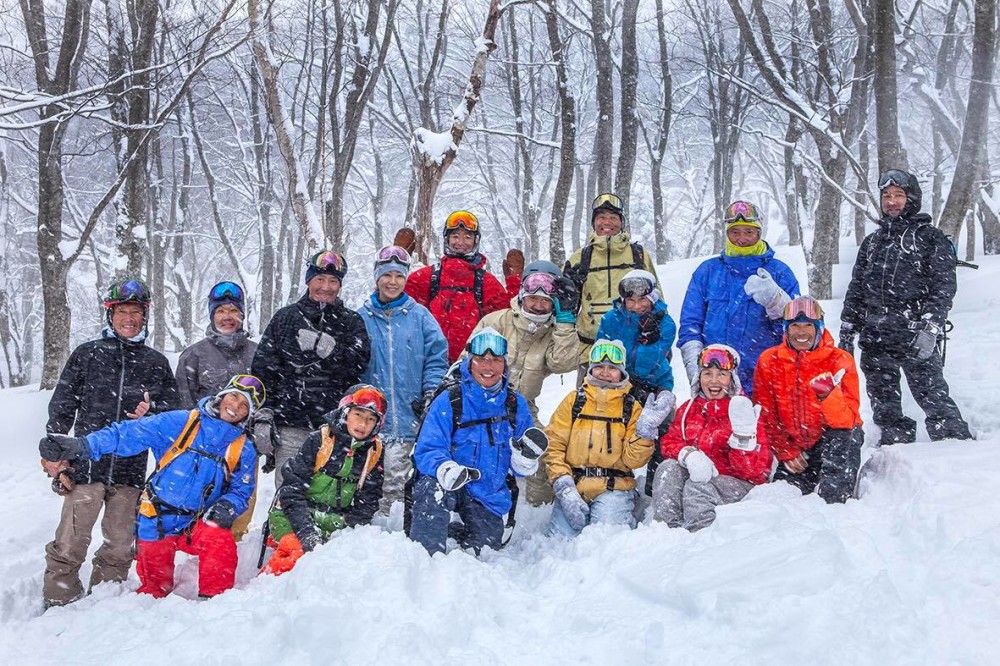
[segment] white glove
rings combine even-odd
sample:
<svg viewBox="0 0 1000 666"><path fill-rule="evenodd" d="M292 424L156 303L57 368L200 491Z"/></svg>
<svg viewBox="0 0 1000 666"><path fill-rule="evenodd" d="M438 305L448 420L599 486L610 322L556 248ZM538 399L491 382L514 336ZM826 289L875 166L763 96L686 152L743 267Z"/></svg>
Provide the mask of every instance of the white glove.
<svg viewBox="0 0 1000 666"><path fill-rule="evenodd" d="M590 511L590 507L581 497L571 476L565 475L558 478L553 483L554 493L570 526L579 532L586 526Z"/></svg>
<svg viewBox="0 0 1000 666"><path fill-rule="evenodd" d="M693 447L685 447L682 452L686 450L687 454L680 458L679 461L688 471L690 480L696 483L705 483L718 476L718 472L712 460L702 451Z"/></svg>
<svg viewBox="0 0 1000 666"><path fill-rule="evenodd" d="M698 379L700 370L698 361L704 346L700 341L692 340L681 346L680 350L684 366L689 380L689 384L693 387Z"/></svg>
<svg viewBox="0 0 1000 666"><path fill-rule="evenodd" d="M675 407L676 399L673 393L668 390L662 390L657 395L650 394L647 398L644 406L636 422L635 433L642 438L656 441L659 427Z"/></svg>
<svg viewBox="0 0 1000 666"><path fill-rule="evenodd" d="M333 337L325 333L304 328L299 330L297 337L299 346L302 351L314 351L320 358L324 359L330 356L335 348L336 342Z"/></svg>
<svg viewBox="0 0 1000 666"><path fill-rule="evenodd" d="M729 446L734 449L745 451L756 451L759 447L756 436L758 421L761 409L760 405L753 405L748 397L742 396L735 396L730 401L728 412L729 420L733 432L728 441Z"/></svg>
<svg viewBox="0 0 1000 666"><path fill-rule="evenodd" d="M538 460L548 447L548 436L539 428L532 427L527 429L520 439L510 439L511 453L511 468L517 476L528 476L534 473L538 467Z"/></svg>
<svg viewBox="0 0 1000 666"><path fill-rule="evenodd" d="M478 469L463 466L453 461L449 460L439 465L436 473L436 477L441 487L445 490L451 492L458 490L471 481L478 480L481 475Z"/></svg>
<svg viewBox="0 0 1000 666"><path fill-rule="evenodd" d="M777 284L769 273L763 268L759 268L755 274L748 277L744 286L744 291L756 302L765 308L768 317L773 320L782 318L784 306L791 300L788 294Z"/></svg>

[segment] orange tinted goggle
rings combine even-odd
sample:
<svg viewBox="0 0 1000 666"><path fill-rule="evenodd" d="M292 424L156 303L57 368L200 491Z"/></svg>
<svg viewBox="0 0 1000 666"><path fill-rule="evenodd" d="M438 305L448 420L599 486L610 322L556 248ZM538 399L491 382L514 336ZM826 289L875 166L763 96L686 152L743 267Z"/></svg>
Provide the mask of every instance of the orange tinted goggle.
<svg viewBox="0 0 1000 666"><path fill-rule="evenodd" d="M376 389L371 387L366 387L357 390L346 396L341 401L340 406L355 407L372 411L381 416L386 413L387 402L383 393Z"/></svg>
<svg viewBox="0 0 1000 666"><path fill-rule="evenodd" d="M472 232L479 232L479 225L477 217L469 211L457 211L449 215L446 221L445 227L447 231L463 228Z"/></svg>
<svg viewBox="0 0 1000 666"><path fill-rule="evenodd" d="M724 349L711 347L703 350L699 358L699 366L702 368L708 368L713 365L721 370L728 371L734 370L737 366L737 362L735 358L731 353Z"/></svg>

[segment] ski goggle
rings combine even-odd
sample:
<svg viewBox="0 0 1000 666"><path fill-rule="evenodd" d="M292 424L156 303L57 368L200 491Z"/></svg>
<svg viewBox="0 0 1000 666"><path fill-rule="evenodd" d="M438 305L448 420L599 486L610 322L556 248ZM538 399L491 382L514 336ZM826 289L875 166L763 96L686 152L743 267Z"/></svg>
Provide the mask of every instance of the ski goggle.
<svg viewBox="0 0 1000 666"><path fill-rule="evenodd" d="M880 192L890 186L895 186L906 190L910 183L911 176L907 172L897 169L890 169L880 175L878 182L878 188Z"/></svg>
<svg viewBox="0 0 1000 666"><path fill-rule="evenodd" d="M446 233L459 228L463 228L476 234L479 230L479 223L477 217L470 212L462 210L451 213L446 220L445 225Z"/></svg>
<svg viewBox="0 0 1000 666"><path fill-rule="evenodd" d="M824 313L818 301L813 298L806 296L804 297L800 296L788 302L785 306L783 312L783 320L790 322L803 318L814 321L823 321Z"/></svg>
<svg viewBox="0 0 1000 666"><path fill-rule="evenodd" d="M345 271L345 265L343 257L335 251L329 250L325 250L316 254L309 260L308 265L312 266L322 271L326 271L333 270L334 272L341 273Z"/></svg>
<svg viewBox="0 0 1000 666"><path fill-rule="evenodd" d="M407 269L411 267L411 259L410 255L405 249L398 246L391 245L384 247L379 251L375 261L376 266L395 264Z"/></svg>
<svg viewBox="0 0 1000 666"><path fill-rule="evenodd" d="M139 280L128 280L112 284L108 289L104 303L105 307L110 307L117 304L128 302L137 302L145 304L151 300L151 296L148 288L145 283Z"/></svg>
<svg viewBox="0 0 1000 666"><path fill-rule="evenodd" d="M555 277L547 273L533 273L524 278L521 288L522 293L532 295L541 292L548 296L554 295L556 291Z"/></svg>
<svg viewBox="0 0 1000 666"><path fill-rule="evenodd" d="M590 363L595 364L602 363L607 361L615 365L625 365L625 351L621 346L610 343L600 343L592 346L589 357Z"/></svg>
<svg viewBox="0 0 1000 666"><path fill-rule="evenodd" d="M738 222L743 222L753 224L759 224L760 216L756 206L749 202L743 201L735 201L728 206L725 212L724 222L728 225L734 224Z"/></svg>
<svg viewBox="0 0 1000 666"><path fill-rule="evenodd" d="M266 398L266 391L263 383L260 379L253 375L247 374L233 376L225 388L235 388L249 395L253 402L255 409L260 409Z"/></svg>
<svg viewBox="0 0 1000 666"><path fill-rule="evenodd" d="M243 302L244 298L244 293L242 288L237 283L226 281L217 284L211 289L209 297L212 301L231 300Z"/></svg>
<svg viewBox="0 0 1000 666"><path fill-rule="evenodd" d="M371 411L381 419L386 412L387 406L387 401L383 393L377 389L371 386L362 386L342 398L339 404L340 407L356 408Z"/></svg>
<svg viewBox="0 0 1000 666"><path fill-rule="evenodd" d="M708 368L714 366L723 371L731 371L736 369L738 365L738 361L728 350L717 347L709 347L703 349L699 357L699 367L704 368Z"/></svg>
<svg viewBox="0 0 1000 666"><path fill-rule="evenodd" d="M595 210L602 208L610 209L620 214L624 209L623 203L620 197L612 193L604 193L595 198L592 208Z"/></svg>
<svg viewBox="0 0 1000 666"><path fill-rule="evenodd" d="M645 296L651 292L654 286L647 279L640 277L632 277L624 279L619 282L619 292L622 298L635 297L640 297Z"/></svg>
<svg viewBox="0 0 1000 666"><path fill-rule="evenodd" d="M502 357L507 355L508 344L506 338L499 334L494 332L480 332L470 339L466 349L472 356L483 356L488 352L498 357Z"/></svg>

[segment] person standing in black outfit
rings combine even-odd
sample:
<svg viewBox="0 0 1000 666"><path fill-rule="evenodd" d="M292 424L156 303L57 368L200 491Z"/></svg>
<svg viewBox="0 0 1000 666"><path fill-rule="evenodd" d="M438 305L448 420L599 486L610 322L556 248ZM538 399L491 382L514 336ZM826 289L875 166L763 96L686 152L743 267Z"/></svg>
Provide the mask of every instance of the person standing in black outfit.
<svg viewBox="0 0 1000 666"><path fill-rule="evenodd" d="M76 437L87 435L125 418L136 419L145 415L179 408L175 377L164 355L146 346L148 310L152 300L148 287L141 280L129 279L112 283L104 298L107 324L99 339L82 344L73 351L61 374L49 404L48 434L69 434L71 428ZM146 478L147 452L131 456L109 455L81 462L71 469L66 462L50 462L42 465L54 480L53 489L64 496L60 521L53 541L46 546L46 569L42 580L45 608L69 604L85 594L78 574L90 546L92 529L104 508L101 528L105 540L95 554L88 590L101 582L123 582L127 577L133 558L133 533L139 494Z"/></svg>
<svg viewBox="0 0 1000 666"><path fill-rule="evenodd" d="M260 378L268 389L268 405L272 408L279 435L279 442L274 451L275 479L276 488L281 486L281 469L284 462L296 454L309 434L324 425L324 414L334 409L348 388L358 383L370 360L370 343L364 322L358 313L346 307L339 297L342 281L347 272L346 260L333 250L324 250L312 256L307 264L305 279L307 291L298 301L277 311L263 333L251 366L251 373Z"/></svg>
<svg viewBox="0 0 1000 666"><path fill-rule="evenodd" d="M943 376L943 364L939 344L957 287L955 254L950 241L932 222L930 216L920 212L922 192L916 178L911 173L892 168L881 175L878 182L882 214L878 230L866 237L861 245L844 302L839 347L853 354L856 335L861 349L860 367L866 377L867 391L873 407L873 419L881 430L881 445L914 442L916 437L916 421L902 414L900 371L904 373L912 394L925 413L925 424L931 440L972 438L969 427L949 394L949 387Z"/></svg>

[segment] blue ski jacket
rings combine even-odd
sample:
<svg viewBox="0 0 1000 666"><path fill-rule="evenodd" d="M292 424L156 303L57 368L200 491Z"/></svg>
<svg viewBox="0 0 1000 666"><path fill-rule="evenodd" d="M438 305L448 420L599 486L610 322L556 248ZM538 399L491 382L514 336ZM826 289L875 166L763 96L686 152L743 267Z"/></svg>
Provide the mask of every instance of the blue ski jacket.
<svg viewBox="0 0 1000 666"><path fill-rule="evenodd" d="M399 299L387 305L378 302L374 294L358 311L364 322L371 343L371 358L362 378L363 382L376 386L386 395L388 405L385 420L380 432L384 439L413 441L416 434L416 418L411 404L422 399L424 392L432 390L440 383L448 368L448 343L440 327L429 311L405 293Z"/></svg>
<svg viewBox="0 0 1000 666"><path fill-rule="evenodd" d="M162 508L156 517L138 516L137 529L138 539L150 541L181 533L215 503L223 500L229 502L237 516L246 511L255 483L256 451L248 436L233 474L229 475L225 455L230 443L245 433L243 429L210 415L205 407L212 398L208 397L199 401L200 423L199 430L188 448L176 457L162 470L153 474L149 483L149 489ZM83 438L91 459L109 454L130 456L150 449L158 461L181 435L191 413L187 410L175 410L134 420L116 422Z"/></svg>
<svg viewBox="0 0 1000 666"><path fill-rule="evenodd" d="M764 254L744 257L721 255L705 261L695 270L688 287L681 312L678 347L692 340L700 341L704 345L719 343L730 345L741 354L741 362L738 374L744 390L748 395L752 394L752 380L758 357L766 349L780 343L783 335L781 320L769 320L764 307L755 302L744 290L745 281L760 268L767 270L778 285L793 299L799 295L799 285L793 272L784 262L774 258L774 250L769 246Z"/></svg>
<svg viewBox="0 0 1000 666"><path fill-rule="evenodd" d="M673 373L670 364L672 356L672 348L677 332L675 323L668 313L666 304L661 299L656 303L648 315L640 315L629 312L626 308L623 300L619 298L614 303L613 309L603 316L597 334L598 339L620 340L625 346L627 352L626 369L633 384L642 388L647 393L665 389L672 390L674 385ZM638 343L640 322L644 316L653 316L660 319L659 327L660 339L652 344L643 345Z"/></svg>
<svg viewBox="0 0 1000 666"><path fill-rule="evenodd" d="M511 495L504 481L511 470L511 438L520 438L533 423L527 400L516 393L517 410L513 428L507 416L507 382L506 371L499 390L489 391L478 384L472 377L469 370L470 358L465 358L460 365L460 385L462 404L461 424L455 424L449 391L443 391L431 404L418 435L414 451L415 465L420 474L434 477L443 462L449 460L479 470L481 477L465 486L470 496L498 517L505 514L511 509Z"/></svg>

